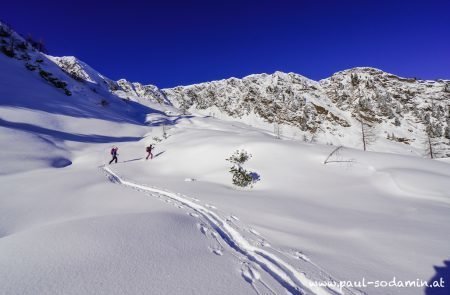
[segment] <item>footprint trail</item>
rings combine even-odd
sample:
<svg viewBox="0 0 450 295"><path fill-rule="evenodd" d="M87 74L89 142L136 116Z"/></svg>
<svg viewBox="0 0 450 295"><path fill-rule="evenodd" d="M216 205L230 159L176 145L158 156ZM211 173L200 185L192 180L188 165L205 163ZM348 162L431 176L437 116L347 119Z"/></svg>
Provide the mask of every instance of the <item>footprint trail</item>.
<svg viewBox="0 0 450 295"><path fill-rule="evenodd" d="M194 211L196 213L190 213L191 217L202 218L213 232L217 233L216 238L220 237L226 245L233 249L248 261L254 263L283 287L287 291L292 294L345 294L323 286L318 286L302 272L275 254L267 250L251 244L239 231L228 223L226 218L221 217L211 208L201 205L198 199L188 197L161 189L139 184L123 179L108 167L104 166L103 168L111 182L119 184L141 191L159 195L176 202ZM248 273L253 281L260 277L259 272L247 270L244 276L244 279ZM214 253L218 255L222 254L222 249L219 253ZM236 216L232 216L232 219L237 220ZM355 294L349 290L351 294Z"/></svg>

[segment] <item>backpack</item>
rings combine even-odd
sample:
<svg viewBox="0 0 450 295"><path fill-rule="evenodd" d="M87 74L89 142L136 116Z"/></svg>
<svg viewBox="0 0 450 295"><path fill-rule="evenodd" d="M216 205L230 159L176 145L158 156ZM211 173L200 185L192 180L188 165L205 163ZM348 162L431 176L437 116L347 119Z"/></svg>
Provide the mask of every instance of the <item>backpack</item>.
<svg viewBox="0 0 450 295"><path fill-rule="evenodd" d="M111 150L111 155L115 155L117 151L117 148L113 147Z"/></svg>
<svg viewBox="0 0 450 295"><path fill-rule="evenodd" d="M153 146L151 145L146 148L146 152L151 152L153 148Z"/></svg>

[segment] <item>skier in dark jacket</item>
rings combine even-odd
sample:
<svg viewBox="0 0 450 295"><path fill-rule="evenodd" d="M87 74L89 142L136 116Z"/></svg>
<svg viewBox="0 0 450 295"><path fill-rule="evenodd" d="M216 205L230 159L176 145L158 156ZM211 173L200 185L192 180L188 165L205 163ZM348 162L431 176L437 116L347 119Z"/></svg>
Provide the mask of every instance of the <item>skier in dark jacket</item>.
<svg viewBox="0 0 450 295"><path fill-rule="evenodd" d="M115 162L116 164L118 160L117 156L118 156L117 150L118 152L118 147L113 147L111 150L112 159L111 160L109 163L110 165L114 160Z"/></svg>
<svg viewBox="0 0 450 295"><path fill-rule="evenodd" d="M154 148L153 144L150 144L147 148L146 146L146 151L148 154L146 158L147 161L150 156L150 159L153 159L153 156L152 151Z"/></svg>

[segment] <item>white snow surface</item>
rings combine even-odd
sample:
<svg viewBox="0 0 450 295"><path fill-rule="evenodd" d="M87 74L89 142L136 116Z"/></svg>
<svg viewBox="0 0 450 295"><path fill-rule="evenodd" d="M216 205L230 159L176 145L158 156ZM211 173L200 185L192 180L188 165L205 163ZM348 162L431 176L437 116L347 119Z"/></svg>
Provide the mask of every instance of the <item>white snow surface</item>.
<svg viewBox="0 0 450 295"><path fill-rule="evenodd" d="M65 78L74 94L69 98L23 66L23 62L0 55L0 162L0 294L424 294L424 288L354 288L316 287L310 283L317 281L403 280L430 280L449 258L450 232L450 163L403 155L362 151L345 147L336 159L352 161L323 164L324 160L335 147L277 138L270 132L237 122L225 121L196 114L182 116L176 108L147 101L124 102L119 97L104 108L97 103L100 97L56 68L53 73ZM244 167L259 174L261 180L251 189L237 189L231 184L230 165L226 160L237 149L244 149L253 155ZM119 146L119 163L108 165L111 146ZM145 160L145 146L151 143L156 145L153 160ZM43 57L51 69L51 61Z"/></svg>

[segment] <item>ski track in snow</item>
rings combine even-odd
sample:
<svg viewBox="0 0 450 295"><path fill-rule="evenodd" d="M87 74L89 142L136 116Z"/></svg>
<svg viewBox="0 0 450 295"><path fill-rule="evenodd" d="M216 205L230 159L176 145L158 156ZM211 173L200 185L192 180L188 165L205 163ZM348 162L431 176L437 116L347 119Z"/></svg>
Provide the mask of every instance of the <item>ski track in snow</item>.
<svg viewBox="0 0 450 295"><path fill-rule="evenodd" d="M313 281L308 278L305 273L300 271L273 253L253 245L235 228L226 221L230 218L223 218L210 209L216 208L210 205L203 206L199 204L200 200L171 192L161 189L135 183L125 180L119 176L108 167L102 166L111 182L119 184L141 191L151 193L159 198L163 197L168 198L164 201L180 208L187 207L195 212L187 213L192 217L204 219L210 225L208 226L202 223L198 224L200 231L206 236L209 230L211 230L211 235L217 242L219 247L211 248L212 252L219 256L223 256L223 246L219 239L220 236L224 242L247 260L243 262L241 257L232 252L245 266L241 269L241 273L245 280L250 283L257 294L261 294L256 287L255 282L258 281L273 294L277 294L261 279L260 273L249 264L254 263L262 269L283 287L292 294L354 294L353 290L345 289L345 293L333 288L333 289L321 286L313 286ZM310 263L309 259L300 256L298 251L295 256ZM239 220L238 218L232 215L232 219ZM324 279L330 279L329 275ZM311 263L312 267L317 265Z"/></svg>

